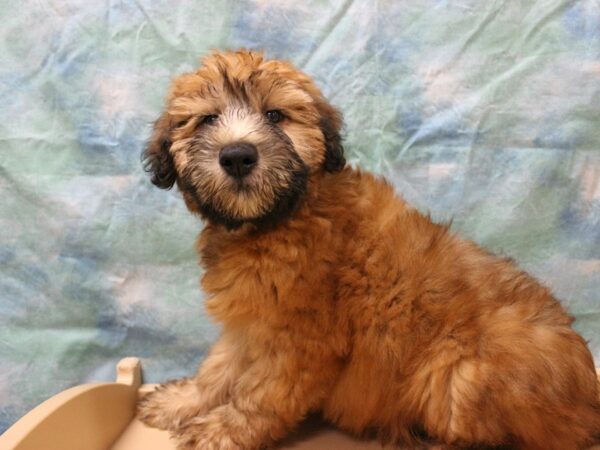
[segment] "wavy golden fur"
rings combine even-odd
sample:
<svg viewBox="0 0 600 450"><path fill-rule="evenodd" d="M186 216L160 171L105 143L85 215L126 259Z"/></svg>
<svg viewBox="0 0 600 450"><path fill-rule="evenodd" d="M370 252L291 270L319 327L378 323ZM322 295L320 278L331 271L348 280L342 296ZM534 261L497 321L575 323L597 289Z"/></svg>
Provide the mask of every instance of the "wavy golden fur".
<svg viewBox="0 0 600 450"><path fill-rule="evenodd" d="M194 377L166 384L140 402L139 415L147 424L170 430L182 450L258 449L283 437L310 412L318 411L338 427L358 435L374 430L382 440L415 445L420 439L459 448L498 446L531 450L577 450L589 445L600 428L600 407L593 359L583 339L571 328L572 319L548 290L509 260L494 256L432 221L399 198L384 179L345 166L339 133L341 118L308 77L286 62L265 60L259 52L239 51L210 54L197 72L183 75L173 81L165 112L157 122L144 158L155 184L166 189L177 183L189 209L207 222L196 244L205 270L202 280L208 314L223 325L221 336ZM258 161L251 174L240 180L227 175L218 164L222 147L242 142L257 149Z"/></svg>

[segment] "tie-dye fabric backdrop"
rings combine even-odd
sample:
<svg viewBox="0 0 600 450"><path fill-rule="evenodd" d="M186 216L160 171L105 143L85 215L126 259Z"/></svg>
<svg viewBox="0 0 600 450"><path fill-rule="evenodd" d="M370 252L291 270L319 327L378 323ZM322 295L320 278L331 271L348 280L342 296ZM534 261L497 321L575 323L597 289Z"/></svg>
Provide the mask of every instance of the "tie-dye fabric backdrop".
<svg viewBox="0 0 600 450"><path fill-rule="evenodd" d="M203 314L193 242L202 224L187 213L179 194L153 188L138 161L153 119L158 116L170 76L195 68L199 57L212 48L264 48L268 56L290 59L317 79L330 100L344 111L346 147L351 162L387 175L406 198L441 221L453 218L453 229L495 251L511 256L551 287L577 317L576 326L589 341L600 365L600 4L597 0L329 1L235 1L129 0L100 2L79 0L17 1L1 0L0 55L0 429L4 429L33 406L68 386L95 380L113 380L115 363L126 354L142 357L146 381L155 382L192 373L219 331Z"/></svg>

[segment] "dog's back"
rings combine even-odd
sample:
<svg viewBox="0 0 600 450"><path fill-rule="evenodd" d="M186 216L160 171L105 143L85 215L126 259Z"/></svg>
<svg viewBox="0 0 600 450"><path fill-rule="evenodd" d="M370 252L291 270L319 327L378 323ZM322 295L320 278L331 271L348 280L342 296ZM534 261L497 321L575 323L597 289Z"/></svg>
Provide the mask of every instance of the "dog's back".
<svg viewBox="0 0 600 450"><path fill-rule="evenodd" d="M393 195L391 187L369 175L349 171L334 177L349 177L355 181L335 182L355 187L360 192L354 205L343 208L358 220L341 261L340 310L352 325L352 354L336 388L326 403L326 414L341 426L354 432L377 427L383 437L410 439L413 427L422 428L430 436L447 443L464 444L513 444L524 449L562 450L583 448L600 429L600 408L596 376L592 357L584 341L571 327L572 320L547 289L508 260L489 254L470 242L459 239L444 226L435 224ZM345 201L336 194L338 204Z"/></svg>

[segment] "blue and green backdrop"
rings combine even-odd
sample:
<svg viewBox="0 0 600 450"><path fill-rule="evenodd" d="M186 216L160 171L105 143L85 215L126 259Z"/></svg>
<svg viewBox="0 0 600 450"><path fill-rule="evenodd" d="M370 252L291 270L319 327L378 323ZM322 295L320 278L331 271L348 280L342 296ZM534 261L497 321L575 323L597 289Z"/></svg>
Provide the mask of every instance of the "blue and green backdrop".
<svg viewBox="0 0 600 450"><path fill-rule="evenodd" d="M453 220L453 229L494 251L511 256L554 290L577 318L576 327L587 338L596 357L600 356L600 4L595 0L447 0L343 0L319 1L111 0L100 2L78 0L18 1L0 0L0 321L0 432L38 403L69 386L94 380L112 380L115 363L126 354L142 357L145 380L155 382L191 374L219 332L204 315L193 241L203 225L186 211L178 192L154 189L138 162L153 119L157 118L171 76L195 68L200 56L213 48L263 48L269 57L290 59L316 79L330 100L344 112L348 161L387 176L406 199L439 220Z"/></svg>

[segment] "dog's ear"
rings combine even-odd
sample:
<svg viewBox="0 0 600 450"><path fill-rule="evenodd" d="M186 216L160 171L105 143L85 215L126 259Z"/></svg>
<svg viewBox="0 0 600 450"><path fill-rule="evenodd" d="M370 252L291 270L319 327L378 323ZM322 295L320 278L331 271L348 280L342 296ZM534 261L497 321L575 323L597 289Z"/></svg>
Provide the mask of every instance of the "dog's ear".
<svg viewBox="0 0 600 450"><path fill-rule="evenodd" d="M329 172L336 172L342 170L346 164L340 131L342 124L342 116L336 109L325 101L320 101L318 107L321 116L320 125L324 138L325 148L324 169Z"/></svg>
<svg viewBox="0 0 600 450"><path fill-rule="evenodd" d="M165 112L155 123L152 135L142 155L142 160L145 171L151 174L151 182L158 187L164 189L170 189L174 184L176 180L176 172L173 159L169 151L172 144L170 133L170 120Z"/></svg>

